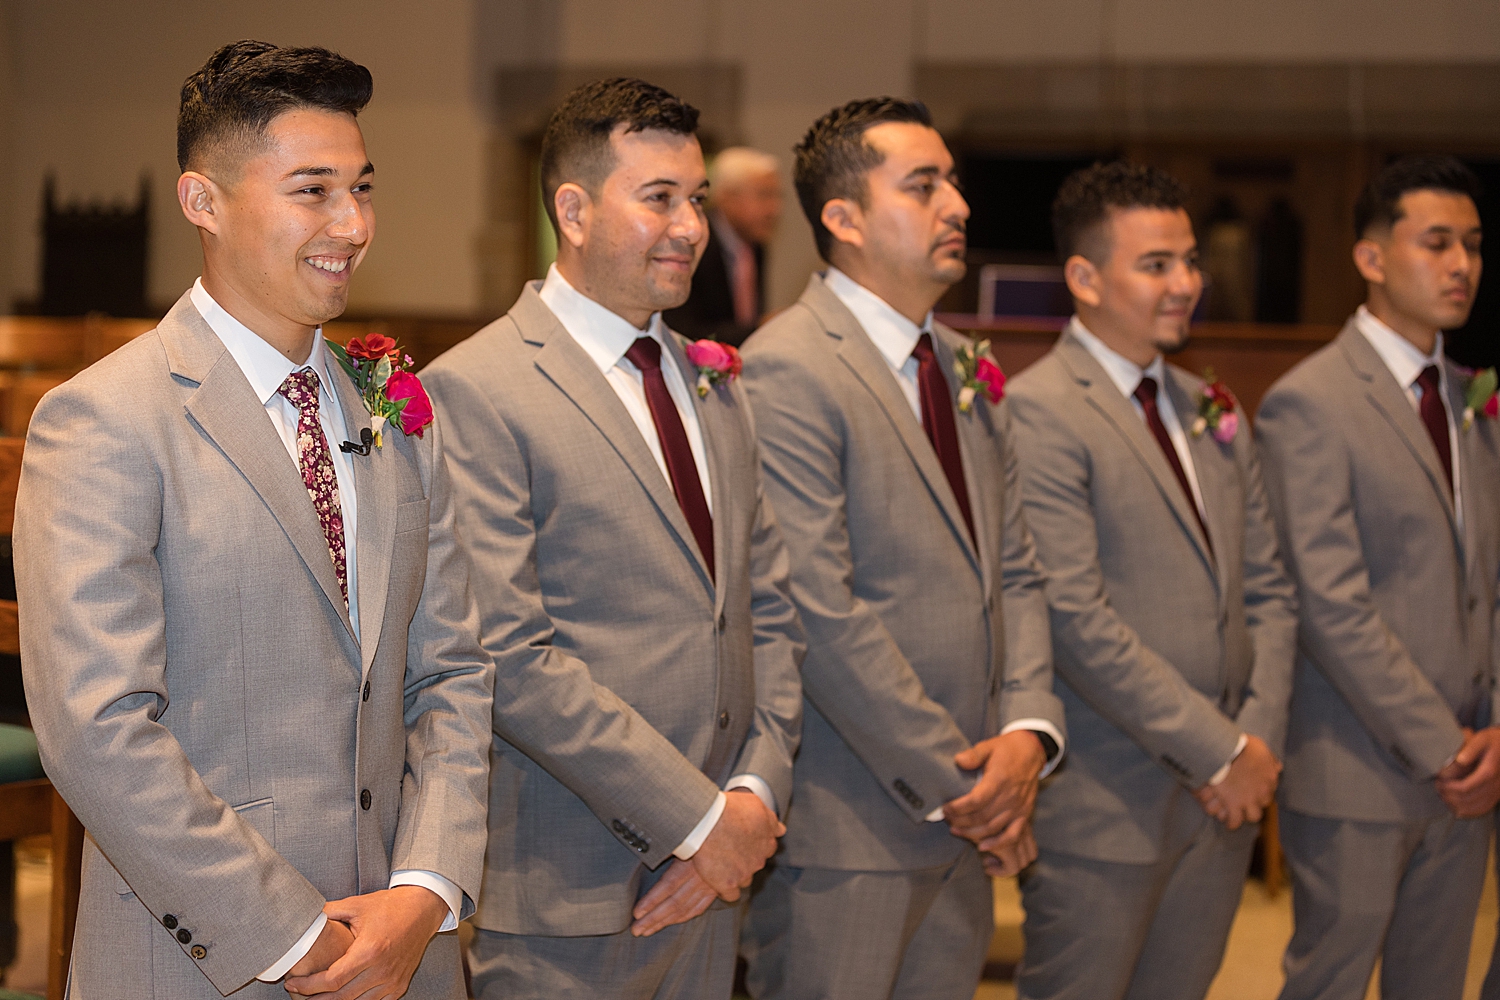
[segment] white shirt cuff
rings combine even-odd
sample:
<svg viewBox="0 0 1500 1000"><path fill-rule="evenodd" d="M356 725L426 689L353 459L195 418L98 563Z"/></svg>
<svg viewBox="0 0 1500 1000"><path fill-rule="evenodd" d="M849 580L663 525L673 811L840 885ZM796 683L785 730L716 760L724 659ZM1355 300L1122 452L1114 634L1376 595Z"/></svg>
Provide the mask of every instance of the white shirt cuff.
<svg viewBox="0 0 1500 1000"><path fill-rule="evenodd" d="M328 919L324 913L319 913L311 925L291 948L274 964L256 977L259 981L276 982L283 978L293 966L309 952L326 925Z"/></svg>
<svg viewBox="0 0 1500 1000"><path fill-rule="evenodd" d="M437 873L423 870L399 870L392 873L389 883L389 889L401 885L414 885L426 888L440 897L448 907L449 912L439 929L439 933L455 930L459 921L463 903L463 892L457 885Z"/></svg>
<svg viewBox="0 0 1500 1000"><path fill-rule="evenodd" d="M1247 734L1241 733L1239 737L1234 751L1231 757L1207 782L1210 787L1217 786L1227 779L1232 764L1247 746L1248 738Z"/></svg>
<svg viewBox="0 0 1500 1000"><path fill-rule="evenodd" d="M725 792L739 788L745 788L753 792L766 808L774 815L779 815L777 810L775 797L767 783L759 775L749 774L743 774L732 777L726 784Z"/></svg>
<svg viewBox="0 0 1500 1000"><path fill-rule="evenodd" d="M1037 718L1026 718L1013 721L1002 729L1000 735L1005 735L1018 730L1040 731L1052 739L1058 751L1050 760L1046 761L1038 779L1045 778L1052 773L1062 760L1066 752L1065 741L1060 731L1048 720Z"/></svg>
<svg viewBox="0 0 1500 1000"><path fill-rule="evenodd" d="M690 860L698 851L720 818L727 805L726 793L720 790L708 811L687 837L673 852L674 856L683 861Z"/></svg>

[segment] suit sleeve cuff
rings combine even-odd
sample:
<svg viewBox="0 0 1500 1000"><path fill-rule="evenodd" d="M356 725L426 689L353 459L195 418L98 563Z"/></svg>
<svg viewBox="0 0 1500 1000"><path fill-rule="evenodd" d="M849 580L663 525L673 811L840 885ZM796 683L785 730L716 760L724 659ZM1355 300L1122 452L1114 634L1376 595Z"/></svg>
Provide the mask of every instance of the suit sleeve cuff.
<svg viewBox="0 0 1500 1000"><path fill-rule="evenodd" d="M749 774L743 774L732 777L726 784L725 791L743 788L750 790L772 814L779 817L775 796L767 783L759 775Z"/></svg>
<svg viewBox="0 0 1500 1000"><path fill-rule="evenodd" d="M256 977L260 981L277 982L287 974L290 969L308 953L322 932L327 922L326 914L320 912L309 928L277 962Z"/></svg>
<svg viewBox="0 0 1500 1000"><path fill-rule="evenodd" d="M449 912L439 929L439 933L456 929L462 912L464 895L461 889L448 879L436 873L422 870L399 870L392 873L389 883L390 888L402 885L415 885L428 889L440 897L448 907Z"/></svg>
<svg viewBox="0 0 1500 1000"><path fill-rule="evenodd" d="M1040 773L1038 778L1045 778L1052 773L1062 760L1066 752L1066 744L1062 734L1054 724L1047 720L1039 718L1026 718L1013 721L1002 729L1000 735L1005 735L1016 730L1028 730L1043 734L1050 738L1057 749L1055 754L1049 757Z"/></svg>
<svg viewBox="0 0 1500 1000"><path fill-rule="evenodd" d="M1248 742L1248 736L1242 732L1239 737L1234 751L1230 758L1207 782L1210 787L1217 786L1227 779L1233 762L1244 750Z"/></svg>
<svg viewBox="0 0 1500 1000"><path fill-rule="evenodd" d="M727 805L726 793L720 790L708 811L680 845L674 850L673 855L683 861L690 860L700 848L717 823Z"/></svg>

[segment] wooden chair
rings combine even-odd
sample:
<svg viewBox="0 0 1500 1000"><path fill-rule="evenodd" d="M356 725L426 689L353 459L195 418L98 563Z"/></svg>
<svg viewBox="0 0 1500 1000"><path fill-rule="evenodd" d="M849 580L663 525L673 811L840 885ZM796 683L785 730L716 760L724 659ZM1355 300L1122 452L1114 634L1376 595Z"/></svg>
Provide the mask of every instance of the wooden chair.
<svg viewBox="0 0 1500 1000"><path fill-rule="evenodd" d="M81 861L85 834L82 826L45 776L0 784L0 843L50 833L52 844L52 878L48 962L47 1000L63 1000L79 903ZM0 439L0 535L9 536L13 526L15 502L24 442L20 439ZM0 600L0 653L15 655L20 653L16 602Z"/></svg>

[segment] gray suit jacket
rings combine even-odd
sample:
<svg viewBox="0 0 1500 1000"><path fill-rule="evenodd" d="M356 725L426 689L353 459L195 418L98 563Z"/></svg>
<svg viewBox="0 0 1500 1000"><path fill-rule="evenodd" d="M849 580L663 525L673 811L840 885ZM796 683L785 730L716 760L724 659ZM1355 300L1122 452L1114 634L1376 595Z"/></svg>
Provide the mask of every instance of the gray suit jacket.
<svg viewBox="0 0 1500 1000"><path fill-rule="evenodd" d="M1464 527L1460 533L1439 458L1415 410L1372 345L1351 321L1333 343L1301 363L1274 386L1261 405L1258 426L1267 483L1288 563L1299 586L1302 624L1281 797L1290 809L1316 816L1384 823L1440 816L1446 810L1429 780L1460 748L1459 716L1500 719L1494 710L1496 583L1500 565L1500 426L1482 416L1458 436ZM1463 373L1448 364L1449 405L1456 419L1463 413Z"/></svg>
<svg viewBox="0 0 1500 1000"><path fill-rule="evenodd" d="M185 295L157 328L46 395L31 421L17 501L14 537L24 676L47 773L89 831L70 993L84 998L217 997L240 988L280 958L312 923L325 901L385 888L392 868L436 871L478 898L487 790L486 729L494 668L482 648L437 427L419 439L388 432L383 448L355 460L362 643L353 634L327 547L300 474L239 367ZM463 996L455 936L436 939L412 987L412 996ZM340 378L336 390L351 428L369 422L352 382ZM281 986L256 982L238 996L285 997Z"/></svg>
<svg viewBox="0 0 1500 1000"><path fill-rule="evenodd" d="M1078 339L1066 331L1050 353L1010 381L1007 389L1016 421L1026 514L1046 570L1059 693L1067 709L1073 748L1038 799L1037 840L1046 849L1110 862L1142 864L1160 860L1176 809L1199 809L1186 790L1202 786L1230 759L1241 731L1258 737L1282 754L1296 635L1295 594L1279 554L1247 420L1229 445L1208 434L1188 438L1213 550L1161 449L1132 404ZM1184 428L1194 419L1201 379L1168 365L1166 388Z"/></svg>
<svg viewBox="0 0 1500 1000"><path fill-rule="evenodd" d="M1064 731L1062 706L1051 692L1051 656L1040 567L1022 515L1007 407L980 403L956 418L978 541L974 545L933 448L884 358L849 311L815 274L800 300L749 338L744 355L745 383L754 407L766 484L792 555L792 590L810 639L802 677L808 705L783 856L791 866L857 870L910 870L944 864L956 858L966 843L925 818L933 809L969 790L974 776L957 768L953 755L1020 718L1043 718ZM959 335L939 325L934 348L950 379Z"/></svg>
<svg viewBox="0 0 1500 1000"><path fill-rule="evenodd" d="M460 525L475 564L485 643L498 665L487 873L477 919L481 927L508 933L573 937L624 931L643 888L710 808L719 788L736 773L764 778L783 810L791 795L791 763L801 725L798 667L805 646L786 588L786 553L761 489L747 403L736 384L694 398L708 456L718 580L711 580L672 489L612 386L538 296L536 282L525 290L509 314L437 359L424 373L444 425L459 497ZM693 386L696 376L675 338L665 355Z"/></svg>

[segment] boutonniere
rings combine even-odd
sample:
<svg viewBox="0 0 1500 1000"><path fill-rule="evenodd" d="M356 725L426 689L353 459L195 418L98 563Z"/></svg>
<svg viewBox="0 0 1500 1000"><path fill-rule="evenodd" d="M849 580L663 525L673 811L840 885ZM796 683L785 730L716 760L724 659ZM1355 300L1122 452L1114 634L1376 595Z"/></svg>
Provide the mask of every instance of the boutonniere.
<svg viewBox="0 0 1500 1000"><path fill-rule="evenodd" d="M1497 397L1497 387L1500 383L1495 366L1472 373L1465 388L1465 407L1462 424L1465 431L1471 428L1477 414L1489 419L1500 417L1500 397Z"/></svg>
<svg viewBox="0 0 1500 1000"><path fill-rule="evenodd" d="M707 397L712 386L730 384L740 375L742 368L742 359L734 346L707 339L702 339L686 345L686 353L689 360L697 369L696 391L700 397Z"/></svg>
<svg viewBox="0 0 1500 1000"><path fill-rule="evenodd" d="M955 353L954 369L961 379L957 402L959 412L968 413L976 397L982 395L992 404L998 403L1003 396L1006 376L990 354L990 343L988 339L960 346Z"/></svg>
<svg viewBox="0 0 1500 1000"><path fill-rule="evenodd" d="M382 431L388 423L397 426L404 434L422 436L424 428L434 421L432 404L417 376L409 371L413 362L411 357L403 353L394 339L380 334L371 334L364 338L354 338L342 346L330 340L326 342L342 368L352 378L371 417L374 445L379 448L382 443Z"/></svg>
<svg viewBox="0 0 1500 1000"><path fill-rule="evenodd" d="M1223 444L1230 444L1236 436L1239 421L1237 400L1223 382L1215 380L1213 369L1208 367L1204 374L1205 385L1197 397L1197 416L1191 428L1194 437L1200 436L1206 431L1210 431L1215 439Z"/></svg>

